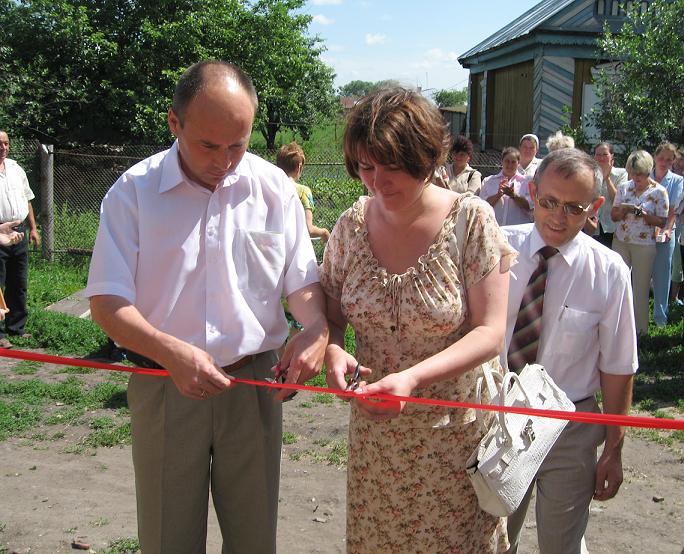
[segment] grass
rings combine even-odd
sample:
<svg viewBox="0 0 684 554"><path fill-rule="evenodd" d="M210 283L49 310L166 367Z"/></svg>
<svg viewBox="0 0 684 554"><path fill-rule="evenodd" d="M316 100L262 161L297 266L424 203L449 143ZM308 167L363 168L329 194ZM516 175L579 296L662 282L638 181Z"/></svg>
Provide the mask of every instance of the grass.
<svg viewBox="0 0 684 554"><path fill-rule="evenodd" d="M15 374L20 375L32 375L36 373L42 364L38 362L26 360L21 360L13 366L12 370Z"/></svg>
<svg viewBox="0 0 684 554"><path fill-rule="evenodd" d="M138 539L129 537L125 538L118 538L112 541L106 549L102 551L102 554L135 554L140 551L140 545Z"/></svg>
<svg viewBox="0 0 684 554"><path fill-rule="evenodd" d="M287 445L296 443L298 439L297 435L293 433L288 431L284 431L283 433L282 440L282 444Z"/></svg>
<svg viewBox="0 0 684 554"><path fill-rule="evenodd" d="M27 431L39 425L72 425L80 422L85 412L101 409L118 410L126 405L125 386L111 382L102 383L87 388L81 380L73 376L69 376L63 382L47 383L38 379L10 380L0 377L0 441L12 436L25 436ZM91 432L80 443L82 447L96 448L102 446L111 446L130 443L130 425L127 420L128 412L117 414L117 419L127 419L122 423L116 424L110 416L92 417L89 422Z"/></svg>

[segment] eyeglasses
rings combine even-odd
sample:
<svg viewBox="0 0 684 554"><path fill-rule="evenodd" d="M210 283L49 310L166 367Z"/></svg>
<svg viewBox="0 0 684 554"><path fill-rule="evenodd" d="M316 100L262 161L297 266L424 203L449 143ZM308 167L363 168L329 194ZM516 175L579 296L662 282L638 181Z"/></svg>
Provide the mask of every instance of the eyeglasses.
<svg viewBox="0 0 684 554"><path fill-rule="evenodd" d="M561 206L566 215L573 216L579 216L588 212L591 207L591 204L586 207L576 203L562 203L552 198L546 197L537 198L537 203L544 209L552 211Z"/></svg>

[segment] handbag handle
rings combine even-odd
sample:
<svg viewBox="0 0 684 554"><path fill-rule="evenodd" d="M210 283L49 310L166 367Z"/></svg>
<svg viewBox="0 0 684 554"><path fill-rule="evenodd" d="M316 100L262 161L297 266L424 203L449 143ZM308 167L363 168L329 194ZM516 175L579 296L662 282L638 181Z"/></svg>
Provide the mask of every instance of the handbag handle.
<svg viewBox="0 0 684 554"><path fill-rule="evenodd" d="M485 363L481 366L484 375L478 378L476 388L476 399L478 403L483 404L482 397L482 388L483 382L487 384L491 405L505 405L505 390L504 386L505 380L498 372L493 372L489 363ZM499 420L500 425L506 438L506 441L510 443L512 439L507 427L503 412L499 412L495 415ZM476 418L479 424L483 429L487 430L484 420L484 415L480 409L476 413Z"/></svg>
<svg viewBox="0 0 684 554"><path fill-rule="evenodd" d="M517 383L519 390L523 393L524 399L525 407L532 408L532 404L528 394L523 385L518 374L513 372L507 372L503 379L502 388L503 404L506 405L506 396L511 394L513 386ZM497 414L501 426L506 436L510 440L512 440L507 425L506 416L507 416L506 412L498 412Z"/></svg>

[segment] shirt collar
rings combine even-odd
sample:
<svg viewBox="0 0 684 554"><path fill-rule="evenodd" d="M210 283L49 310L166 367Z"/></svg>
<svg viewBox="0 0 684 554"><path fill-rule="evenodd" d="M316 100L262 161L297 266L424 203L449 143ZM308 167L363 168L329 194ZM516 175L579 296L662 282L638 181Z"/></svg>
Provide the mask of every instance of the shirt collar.
<svg viewBox="0 0 684 554"><path fill-rule="evenodd" d="M178 140L176 139L162 162L162 168L160 188L160 193L166 192L185 182L189 183L193 183L185 174L180 165L180 160L178 150ZM244 160L248 153L245 153L239 164L225 178L218 188L228 186L237 181L241 174ZM205 188L209 193L211 191Z"/></svg>
<svg viewBox="0 0 684 554"><path fill-rule="evenodd" d="M159 191L162 193L169 191L185 181L185 178L180 166L180 161L178 155L178 143L176 139L163 160L162 167L161 178Z"/></svg>
<svg viewBox="0 0 684 554"><path fill-rule="evenodd" d="M575 237L563 245L557 248L560 255L565 261L568 266L572 266L580 251L581 245L580 231ZM533 224L533 229L528 238L528 254L531 259L540 249L546 245L539 233L535 224Z"/></svg>

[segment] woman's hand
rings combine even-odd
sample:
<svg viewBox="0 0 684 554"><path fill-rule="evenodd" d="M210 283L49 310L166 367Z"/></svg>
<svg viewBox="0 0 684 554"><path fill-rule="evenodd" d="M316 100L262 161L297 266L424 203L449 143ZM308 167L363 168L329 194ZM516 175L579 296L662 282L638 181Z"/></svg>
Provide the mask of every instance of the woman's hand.
<svg viewBox="0 0 684 554"><path fill-rule="evenodd" d="M369 385L362 383L360 387L355 391L359 394L388 394L400 396L410 396L415 386L415 382L407 371L403 371L398 373L393 373L376 382ZM372 399L359 398L354 400L360 409L362 415L374 421L385 421L398 416L404 408L406 402L402 401L376 400Z"/></svg>
<svg viewBox="0 0 684 554"><path fill-rule="evenodd" d="M348 383L345 376L354 374L358 362L353 356L337 345L330 343L326 349L325 357L326 373L326 381L329 388L341 390L346 390ZM371 373L371 369L362 366L359 368L360 375L367 376Z"/></svg>

